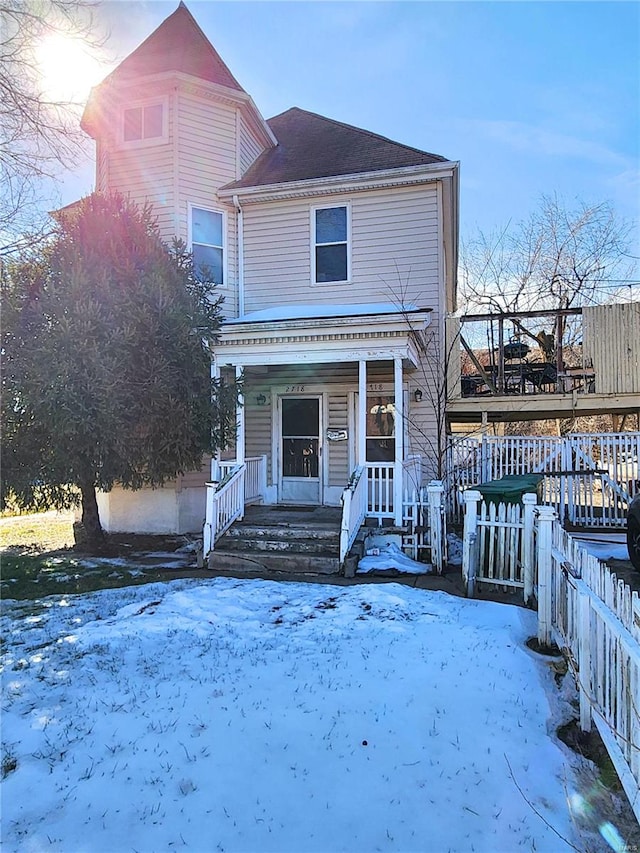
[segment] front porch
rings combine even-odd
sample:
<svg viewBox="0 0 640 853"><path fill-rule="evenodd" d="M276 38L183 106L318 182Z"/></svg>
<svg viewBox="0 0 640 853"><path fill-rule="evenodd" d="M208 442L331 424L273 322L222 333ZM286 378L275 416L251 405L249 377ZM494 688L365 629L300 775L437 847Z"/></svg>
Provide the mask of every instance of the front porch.
<svg viewBox="0 0 640 853"><path fill-rule="evenodd" d="M242 517L248 504L299 506L342 507L347 494L349 534L366 519L403 525L403 497L408 488L419 489L425 475L425 455L409 422L429 418L425 407L410 385L421 358L416 336L429 324L429 310L362 305L354 318L355 306L344 306L349 316L331 316L297 319L256 318L230 321L224 325L212 370L215 380L226 374L243 382L238 409L236 443L212 461L204 536L204 554L208 554L233 522Z"/></svg>

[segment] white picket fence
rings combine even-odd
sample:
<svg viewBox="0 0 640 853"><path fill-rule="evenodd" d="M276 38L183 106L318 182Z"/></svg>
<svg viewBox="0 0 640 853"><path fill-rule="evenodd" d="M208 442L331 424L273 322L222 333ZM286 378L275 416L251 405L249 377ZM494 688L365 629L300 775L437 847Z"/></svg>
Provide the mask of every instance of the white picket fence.
<svg viewBox="0 0 640 853"><path fill-rule="evenodd" d="M606 528L624 528L628 501L640 491L640 432L619 433L580 433L563 437L545 436L514 436L450 437L447 449L445 482L449 515L459 519L464 511L462 496L465 490L505 476L532 473L544 473L542 502L553 506L561 519L573 525Z"/></svg>
<svg viewBox="0 0 640 853"><path fill-rule="evenodd" d="M447 561L447 543L446 510L443 497L444 489L442 482L433 480L425 487L405 490L403 506L403 527L402 546L405 553L416 561L422 561L423 554L427 551L429 560L437 574L442 574Z"/></svg>
<svg viewBox="0 0 640 853"><path fill-rule="evenodd" d="M537 499L536 494L524 494L522 504L485 503L480 492L472 489L464 493L465 503L463 542L463 576L470 598L474 595L477 584L485 584L516 592L521 589L524 601L528 605L532 600L535 586L534 515Z"/></svg>
<svg viewBox="0 0 640 853"><path fill-rule="evenodd" d="M602 563L583 549L562 527L552 506L535 506L534 496L528 496L524 508L486 507L478 491L465 494L465 518L463 548L463 573L469 594L474 594L476 583L487 582L506 589L522 589L525 599L530 588L538 610L538 640L543 645L557 644L570 662L580 694L580 724L585 731L595 724L603 740L636 816L640 821L640 598Z"/></svg>

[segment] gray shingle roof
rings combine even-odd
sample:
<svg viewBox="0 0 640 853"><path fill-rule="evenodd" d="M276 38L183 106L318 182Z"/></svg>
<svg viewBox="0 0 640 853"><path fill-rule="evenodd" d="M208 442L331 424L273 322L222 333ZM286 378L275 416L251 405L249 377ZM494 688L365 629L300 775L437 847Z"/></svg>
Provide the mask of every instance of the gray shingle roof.
<svg viewBox="0 0 640 853"><path fill-rule="evenodd" d="M279 142L277 146L262 153L240 180L227 185L224 189L231 189L367 172L445 162L446 158L403 145L374 133L294 107L266 121Z"/></svg>

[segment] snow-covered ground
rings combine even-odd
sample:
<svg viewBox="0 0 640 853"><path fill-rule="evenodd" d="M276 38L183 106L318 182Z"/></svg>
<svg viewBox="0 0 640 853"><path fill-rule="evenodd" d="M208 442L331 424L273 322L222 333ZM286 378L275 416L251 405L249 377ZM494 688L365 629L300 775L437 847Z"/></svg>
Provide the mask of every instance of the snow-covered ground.
<svg viewBox="0 0 640 853"><path fill-rule="evenodd" d="M536 630L535 613L515 607L463 599L394 584L338 586L217 579L180 581L29 602L5 602L3 745L3 850L20 852L41 851L112 853L159 851L279 853L392 851L438 853L591 850L610 849L598 836L583 834L579 823L590 807L578 759L553 737L563 709L548 661L524 646ZM615 829L607 823L600 830L613 849L624 849Z"/></svg>
<svg viewBox="0 0 640 853"><path fill-rule="evenodd" d="M626 532L585 533L571 533L572 537L578 540L581 547L588 551L592 555L603 561L614 559L615 560L629 560L629 554L626 541Z"/></svg>

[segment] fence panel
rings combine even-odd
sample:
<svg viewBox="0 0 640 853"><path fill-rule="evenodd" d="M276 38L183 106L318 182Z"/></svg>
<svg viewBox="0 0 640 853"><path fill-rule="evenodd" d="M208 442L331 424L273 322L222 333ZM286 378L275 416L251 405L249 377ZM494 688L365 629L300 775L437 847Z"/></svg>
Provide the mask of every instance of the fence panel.
<svg viewBox="0 0 640 853"><path fill-rule="evenodd" d="M430 561L437 573L442 574L447 561L446 514L443 501L444 485L439 481L431 481L427 487L405 491L403 502L403 526L407 532L403 533L402 542L403 551L414 560L420 561L425 551L429 552Z"/></svg>
<svg viewBox="0 0 640 853"><path fill-rule="evenodd" d="M624 527L627 502L640 491L640 432L623 433L581 433L563 437L545 436L483 436L479 438L450 438L447 450L447 509L451 517L461 519L463 512L462 494L465 490L506 475L536 472L545 474L542 501L556 508L560 518L573 525L596 527Z"/></svg>
<svg viewBox="0 0 640 853"><path fill-rule="evenodd" d="M535 583L535 567L533 543L534 529L534 518L533 509L536 504L536 494L524 495L523 504L495 504L482 502L480 492L472 490L466 493L465 520L463 538L463 574L469 594L473 595L476 583L487 584L516 592L521 589L525 603L532 599Z"/></svg>
<svg viewBox="0 0 640 853"><path fill-rule="evenodd" d="M547 560L543 555L539 562L539 611L549 609L552 635L572 662L580 696L580 724L587 731L593 722L597 727L636 815L640 820L640 597L613 574L607 566L589 554L551 517L539 522L550 526L552 546ZM540 619L539 639L545 640L543 620Z"/></svg>

